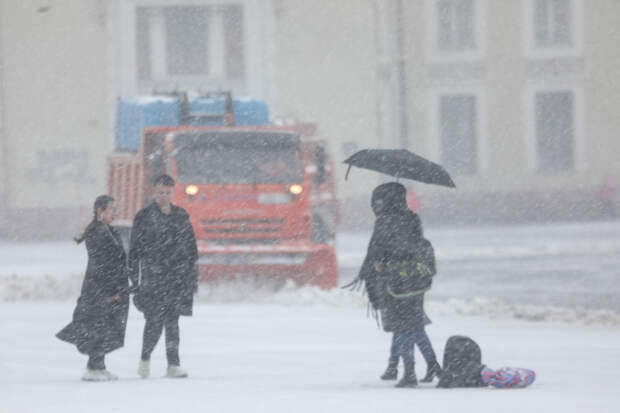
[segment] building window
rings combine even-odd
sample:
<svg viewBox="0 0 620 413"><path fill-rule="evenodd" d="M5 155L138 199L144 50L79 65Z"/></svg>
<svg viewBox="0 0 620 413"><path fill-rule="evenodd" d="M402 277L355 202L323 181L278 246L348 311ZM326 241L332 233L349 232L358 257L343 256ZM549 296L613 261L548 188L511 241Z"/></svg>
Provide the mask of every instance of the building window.
<svg viewBox="0 0 620 413"><path fill-rule="evenodd" d="M487 15L488 0L426 0L425 10L430 17L426 20L427 55L430 60L482 60L486 58Z"/></svg>
<svg viewBox="0 0 620 413"><path fill-rule="evenodd" d="M525 22L524 39L526 58L551 59L561 57L575 57L582 58L583 52L583 38L584 34L583 21L583 0L524 0Z"/></svg>
<svg viewBox="0 0 620 413"><path fill-rule="evenodd" d="M571 0L535 0L533 22L534 20L534 33L535 45L542 48L549 47L569 47L573 45L573 29L572 25L573 17L573 10Z"/></svg>
<svg viewBox="0 0 620 413"><path fill-rule="evenodd" d="M574 107L574 97L572 91L559 91L555 92L541 92L535 94L535 127L537 170L545 172L573 171L575 164L574 155L575 136Z"/></svg>
<svg viewBox="0 0 620 413"><path fill-rule="evenodd" d="M476 95L442 95L439 101L439 126L440 156L442 165L452 173L459 175L471 175L476 173L478 159L477 150L476 99Z"/></svg>
<svg viewBox="0 0 620 413"><path fill-rule="evenodd" d="M437 46L440 51L453 51L470 50L476 48L475 34L474 30L475 24L475 13L473 0L439 0L436 2L437 24Z"/></svg>
<svg viewBox="0 0 620 413"><path fill-rule="evenodd" d="M188 75L199 75L209 73L207 64L209 59L208 54L208 43L209 39L207 25L209 9L205 7L167 7L163 9L165 37L166 62L167 74L171 76Z"/></svg>
<svg viewBox="0 0 620 413"><path fill-rule="evenodd" d="M139 81L190 81L208 78L212 79L237 80L243 78L245 72L244 61L243 6L236 4L215 6L190 6L140 7L136 8L136 56L137 73Z"/></svg>

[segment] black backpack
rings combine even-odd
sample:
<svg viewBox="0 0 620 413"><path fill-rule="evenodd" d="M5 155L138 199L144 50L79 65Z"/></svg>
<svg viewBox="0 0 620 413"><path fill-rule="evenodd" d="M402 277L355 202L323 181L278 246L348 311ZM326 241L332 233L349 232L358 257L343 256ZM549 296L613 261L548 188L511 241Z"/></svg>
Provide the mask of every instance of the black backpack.
<svg viewBox="0 0 620 413"><path fill-rule="evenodd" d="M436 272L434 250L429 240L422 238L415 246L413 254L410 258L393 261L388 263L386 267L388 293L396 298L404 298L408 296L421 294L430 289L432 282L432 278Z"/></svg>
<svg viewBox="0 0 620 413"><path fill-rule="evenodd" d="M481 351L479 346L475 341L468 337L464 336L450 336L445 345L441 377L437 386L442 388L465 387L483 387L487 385L482 381L481 371L484 366L481 361Z"/></svg>

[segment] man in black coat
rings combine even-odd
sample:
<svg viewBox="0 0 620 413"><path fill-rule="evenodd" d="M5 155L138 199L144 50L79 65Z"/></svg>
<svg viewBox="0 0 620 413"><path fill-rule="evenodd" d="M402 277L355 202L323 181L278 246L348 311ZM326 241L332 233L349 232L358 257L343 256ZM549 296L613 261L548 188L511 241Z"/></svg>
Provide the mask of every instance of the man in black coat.
<svg viewBox="0 0 620 413"><path fill-rule="evenodd" d="M165 327L166 350L168 364L167 377L187 377L187 372L180 367L179 350L179 316L192 316L193 295L197 287L197 270L196 265L198 254L194 232L187 211L171 203L174 190L174 181L169 175L162 175L154 180L154 202L138 212L134 220L130 242L129 263L133 285L139 285L134 300L137 308L144 313L145 321L142 352L138 372L141 377L146 378L150 375L150 357Z"/></svg>

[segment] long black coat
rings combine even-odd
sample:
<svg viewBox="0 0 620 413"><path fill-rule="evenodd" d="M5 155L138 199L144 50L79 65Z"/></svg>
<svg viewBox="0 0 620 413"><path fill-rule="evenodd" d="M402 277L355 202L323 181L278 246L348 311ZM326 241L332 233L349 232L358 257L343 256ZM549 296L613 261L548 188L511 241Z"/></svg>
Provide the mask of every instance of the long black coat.
<svg viewBox="0 0 620 413"><path fill-rule="evenodd" d="M371 303L375 309L381 312L384 331L415 331L424 329L425 320L423 306L424 298L424 293L406 298L395 298L387 293L387 269L392 263L417 259L416 249L423 242L421 221L418 216L407 207L406 200L406 189L399 183L388 183L379 186L374 190L371 204L376 217L374 228L365 259L358 277L365 282L366 289ZM374 263L379 263L383 271L377 271Z"/></svg>
<svg viewBox="0 0 620 413"><path fill-rule="evenodd" d="M129 265L134 284L140 283L134 300L137 307L148 318L161 316L165 313L174 313L188 316L192 314L193 304L193 295L197 286L197 272L196 265L198 254L194 232L187 212L182 208L172 205L170 214L164 214L156 203L152 203L139 212L135 217L130 240Z"/></svg>
<svg viewBox="0 0 620 413"><path fill-rule="evenodd" d="M128 275L126 269L126 255L122 245L121 237L112 227L108 227L99 221L95 221L88 226L85 235L85 241L88 254L88 262L80 296L73 314L73 321L58 333L57 337L62 340L76 345L80 352L86 354L105 354L123 346L127 321L129 297L128 290ZM112 299L116 295L120 295L120 299Z"/></svg>

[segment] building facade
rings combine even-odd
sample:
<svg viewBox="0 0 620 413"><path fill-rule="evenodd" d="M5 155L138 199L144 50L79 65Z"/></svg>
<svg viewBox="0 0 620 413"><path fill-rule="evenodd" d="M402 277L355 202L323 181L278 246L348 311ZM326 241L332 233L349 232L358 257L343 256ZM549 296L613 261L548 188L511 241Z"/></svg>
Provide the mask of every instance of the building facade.
<svg viewBox="0 0 620 413"><path fill-rule="evenodd" d="M266 98L275 116L316 122L322 135L328 140L337 171L345 226L371 219L369 207L360 211L359 204L367 205L371 189L386 177L355 169L345 182L342 160L357 150L370 147L407 148L442 164L452 174L458 189L451 190L408 182L422 200L426 219L436 222L462 222L590 218L602 215L598 193L603 182L620 176L620 162L615 155L620 149L620 118L615 113L620 104L620 84L614 77L620 70L619 0L533 0L340 0L55 0L45 2L3 0L0 5L0 226L9 237L74 233L90 219L92 199L105 190L106 155L113 150L114 108L117 97L151 93L156 90L232 90L235 95Z"/></svg>

